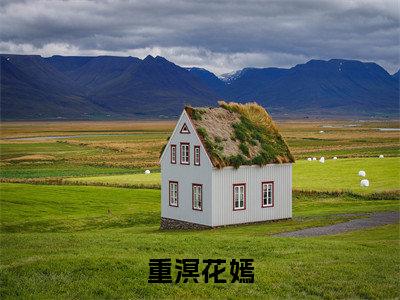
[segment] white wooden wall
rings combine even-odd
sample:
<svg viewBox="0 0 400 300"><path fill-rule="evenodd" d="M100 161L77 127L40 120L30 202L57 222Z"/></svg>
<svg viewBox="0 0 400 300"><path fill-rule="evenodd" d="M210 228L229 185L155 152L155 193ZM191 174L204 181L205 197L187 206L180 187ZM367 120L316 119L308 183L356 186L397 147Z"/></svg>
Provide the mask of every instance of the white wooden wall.
<svg viewBox="0 0 400 300"><path fill-rule="evenodd" d="M211 226L212 224L212 189L212 165L190 120L185 111L182 114L161 158L161 175L162 179L161 192L161 216L163 217ZM198 211L192 209L192 183L203 184L203 211ZM179 207L175 207L169 206L169 181L177 181L179 184ZM190 165L180 165L180 142L186 142L190 143ZM175 165L170 163L170 144L176 144L177 148L177 161ZM200 166L194 165L194 145L200 145ZM181 134L180 131L185 122L188 127L191 134Z"/></svg>
<svg viewBox="0 0 400 300"><path fill-rule="evenodd" d="M292 218L292 164L272 164L263 167L255 166L241 166L238 170L231 167L224 168L220 170L213 169L213 178L212 182L213 190L213 205L212 226L217 226L278 219ZM246 209L233 211L233 183L246 183ZM261 203L261 183L264 181L274 181L274 207L268 207L262 208Z"/></svg>

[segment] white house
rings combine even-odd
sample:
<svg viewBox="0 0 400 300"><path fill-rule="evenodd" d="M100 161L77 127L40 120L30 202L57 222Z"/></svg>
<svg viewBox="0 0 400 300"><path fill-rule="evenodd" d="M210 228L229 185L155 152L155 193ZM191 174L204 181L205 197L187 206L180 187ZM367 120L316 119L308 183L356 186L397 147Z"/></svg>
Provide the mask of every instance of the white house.
<svg viewBox="0 0 400 300"><path fill-rule="evenodd" d="M161 228L194 228L211 227L292 218L292 164L294 160L285 142L266 111L255 103L241 104L220 102L220 108L198 108L186 107L182 113L172 134L160 158L162 182L161 191Z"/></svg>

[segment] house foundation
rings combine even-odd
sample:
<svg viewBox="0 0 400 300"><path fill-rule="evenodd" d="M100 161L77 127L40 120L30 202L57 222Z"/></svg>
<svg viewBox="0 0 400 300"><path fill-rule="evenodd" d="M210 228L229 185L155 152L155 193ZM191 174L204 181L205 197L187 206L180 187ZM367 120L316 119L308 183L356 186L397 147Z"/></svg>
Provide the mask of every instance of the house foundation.
<svg viewBox="0 0 400 300"><path fill-rule="evenodd" d="M267 220L261 221L249 222L234 224L215 226L210 226L199 224L184 221L166 218L161 218L161 224L160 229L164 230L175 229L179 230L192 229L210 229L214 228L233 227L237 226L248 225L265 224L277 222L282 221L292 220L292 218L286 218Z"/></svg>
<svg viewBox="0 0 400 300"><path fill-rule="evenodd" d="M205 225L188 222L184 221L166 218L161 218L161 224L160 229L208 229L212 228L212 227Z"/></svg>

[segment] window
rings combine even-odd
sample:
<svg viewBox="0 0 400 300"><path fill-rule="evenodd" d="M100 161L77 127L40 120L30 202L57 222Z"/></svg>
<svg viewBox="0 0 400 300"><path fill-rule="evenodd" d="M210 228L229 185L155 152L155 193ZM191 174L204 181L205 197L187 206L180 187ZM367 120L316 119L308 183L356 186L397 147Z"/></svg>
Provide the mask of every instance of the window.
<svg viewBox="0 0 400 300"><path fill-rule="evenodd" d="M174 181L169 181L169 205L171 206L178 207L178 182Z"/></svg>
<svg viewBox="0 0 400 300"><path fill-rule="evenodd" d="M190 134L190 132L187 125L185 124L187 123L184 123L180 131L180 133L185 134Z"/></svg>
<svg viewBox="0 0 400 300"><path fill-rule="evenodd" d="M194 165L200 165L200 146L194 146Z"/></svg>
<svg viewBox="0 0 400 300"><path fill-rule="evenodd" d="M170 151L171 151L170 153L171 157L170 162L171 160L171 164L176 164L176 145L171 145Z"/></svg>
<svg viewBox="0 0 400 300"><path fill-rule="evenodd" d="M190 145L189 143L181 143L180 146L180 163L183 164L190 164Z"/></svg>
<svg viewBox="0 0 400 300"><path fill-rule="evenodd" d="M263 182L262 185L262 207L273 207L274 205L274 182Z"/></svg>
<svg viewBox="0 0 400 300"><path fill-rule="evenodd" d="M236 210L244 210L246 207L246 189L245 184L234 184L233 187L233 209Z"/></svg>
<svg viewBox="0 0 400 300"><path fill-rule="evenodd" d="M193 210L202 210L202 185L200 184L192 184L192 206Z"/></svg>

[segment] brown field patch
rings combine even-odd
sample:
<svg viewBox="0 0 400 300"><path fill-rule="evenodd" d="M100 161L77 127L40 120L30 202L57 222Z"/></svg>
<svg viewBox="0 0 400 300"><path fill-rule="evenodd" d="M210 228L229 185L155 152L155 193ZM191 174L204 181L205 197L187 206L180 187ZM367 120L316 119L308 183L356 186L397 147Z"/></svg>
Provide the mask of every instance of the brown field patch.
<svg viewBox="0 0 400 300"><path fill-rule="evenodd" d="M0 122L1 133L0 146L4 159L1 164L6 165L53 164L55 160L78 166L83 165L138 168L158 167L160 150L166 142L166 137L172 132L176 121L80 121L64 122L60 121L46 122ZM280 132L289 145L292 153L298 158L302 158L313 152L336 151L344 151L334 155L357 157L368 156L371 148L388 149L385 155L397 156L396 147L400 149L400 131L380 131L376 128L400 128L400 121L371 121L363 122L355 120L276 120ZM78 136L69 138L22 140L7 140L4 138L51 136L64 136ZM55 143L63 143L76 147L64 147ZM128 134L127 136L115 137L120 134Z"/></svg>
<svg viewBox="0 0 400 300"><path fill-rule="evenodd" d="M83 142L75 140L61 141L64 143L72 145L77 145L89 149L97 149L102 150L102 153L88 156L83 154L77 157L76 156L65 159L73 164L86 164L98 166L117 167L131 167L135 168L154 167L159 165L159 151L166 141L163 139L152 139L150 138L147 140L120 142L106 142L88 141Z"/></svg>
<svg viewBox="0 0 400 300"><path fill-rule="evenodd" d="M176 121L170 120L162 121L158 120L152 121L147 121L47 121L37 121L27 122L23 121L19 122L1 122L0 124L1 138L9 138L24 137L41 136L62 135L79 134L108 133L116 132L120 133L139 132L168 132L172 131L175 125Z"/></svg>
<svg viewBox="0 0 400 300"><path fill-rule="evenodd" d="M49 155L34 154L32 155L28 155L17 157L5 159L4 161L12 162L31 161L47 161L56 160L56 157Z"/></svg>

